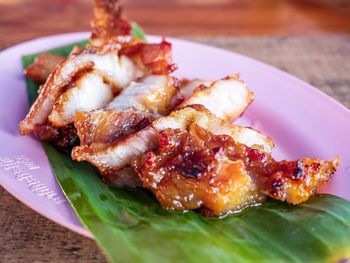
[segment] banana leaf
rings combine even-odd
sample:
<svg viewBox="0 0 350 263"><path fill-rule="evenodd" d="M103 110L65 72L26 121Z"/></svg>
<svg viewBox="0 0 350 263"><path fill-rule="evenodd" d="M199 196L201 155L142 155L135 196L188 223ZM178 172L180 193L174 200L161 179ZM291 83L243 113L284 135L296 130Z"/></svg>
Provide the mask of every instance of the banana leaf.
<svg viewBox="0 0 350 263"><path fill-rule="evenodd" d="M221 219L204 217L195 212L179 213L164 210L157 202L150 192L144 189L139 189L134 191L110 187L103 182L94 168L86 163L73 162L68 155L58 151L52 145L42 143L53 171L62 189L81 222L94 236L97 243L105 253L110 262L222 262L345 262L350 259L350 202L331 195L317 195L301 205L294 206L270 199L263 205L249 208L240 213L231 215ZM29 100L31 104L36 99L38 86L30 79L26 79ZM57 54L67 55L75 44L46 51ZM24 69L33 61L37 54L22 57ZM137 34L143 36L142 30L137 30ZM85 45L87 41L82 41L78 45Z"/></svg>
<svg viewBox="0 0 350 263"><path fill-rule="evenodd" d="M143 30L136 22L131 22L131 25L132 29L131 33L133 36L138 38L142 40L146 40L144 31Z"/></svg>

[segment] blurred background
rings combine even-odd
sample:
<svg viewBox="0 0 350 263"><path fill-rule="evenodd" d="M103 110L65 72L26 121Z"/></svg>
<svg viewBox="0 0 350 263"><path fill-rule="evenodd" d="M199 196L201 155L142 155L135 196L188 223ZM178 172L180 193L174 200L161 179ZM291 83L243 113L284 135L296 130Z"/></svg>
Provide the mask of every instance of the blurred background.
<svg viewBox="0 0 350 263"><path fill-rule="evenodd" d="M140 23L147 33L171 36L285 36L331 34L350 34L350 0L122 0L125 16ZM3 47L41 36L67 32L89 31L89 21L92 16L92 0L0 0L0 42Z"/></svg>

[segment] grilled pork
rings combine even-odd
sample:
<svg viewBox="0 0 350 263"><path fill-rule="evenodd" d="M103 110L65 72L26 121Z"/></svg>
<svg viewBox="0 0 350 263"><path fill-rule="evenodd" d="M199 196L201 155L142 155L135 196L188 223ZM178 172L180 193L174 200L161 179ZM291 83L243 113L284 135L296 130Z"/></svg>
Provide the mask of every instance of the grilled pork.
<svg viewBox="0 0 350 263"><path fill-rule="evenodd" d="M231 121L243 114L246 109L253 100L254 96L252 92L249 88L239 77L239 75L233 75L217 81L207 82L194 81L194 83L199 82L200 85L194 89L193 93L183 103L179 105L179 108L189 105L199 104L204 106L214 114L223 119ZM187 94L193 84L191 82L183 88L185 94ZM220 98L220 102L216 100L212 98Z"/></svg>
<svg viewBox="0 0 350 263"><path fill-rule="evenodd" d="M130 82L138 77L142 76L142 73L130 59L125 56L119 57L118 54L118 50L110 46L107 48L99 48L91 47L80 50L76 53L73 54L64 61L60 63L50 75L45 83L39 90L39 96L32 106L27 116L20 124L20 132L23 134L30 134L36 127L45 123L53 108L58 98L65 93L76 76L87 73L92 71L112 87L118 89L125 88Z"/></svg>
<svg viewBox="0 0 350 263"><path fill-rule="evenodd" d="M132 165L141 178L143 186L151 190L163 207L176 210L185 210L200 209L204 212L215 215L222 215L231 211L238 211L248 206L261 203L266 195L279 200L294 204L298 204L306 200L313 194L319 186L330 180L338 165L338 160L326 161L310 158L305 158L294 161L275 161L270 154L237 142L230 136L214 134L196 124L191 124L187 131L179 129L166 129L157 133L159 149L155 151L150 151L136 159Z"/></svg>
<svg viewBox="0 0 350 263"><path fill-rule="evenodd" d="M34 62L25 69L25 75L34 81L41 84L45 82L51 72L55 69L58 64L65 60L65 57L63 56L58 55L54 54L45 53L40 55L35 58Z"/></svg>
<svg viewBox="0 0 350 263"><path fill-rule="evenodd" d="M108 157L108 160L99 160L98 156L100 152L105 152L117 145L121 146L131 136L135 133L139 132L151 123L151 121L171 111L176 104L178 92L178 85L175 78L164 75L151 75L137 82L132 82L130 86L124 90L111 102L107 106L107 110L100 110L89 112L76 112L75 124L80 140L80 146L74 148L72 154L72 158L79 161L88 160L97 167L105 180L115 185L120 185L132 187L140 185L137 175L134 175L135 180L128 179L125 183L124 176L130 172L126 172L121 177L121 169L116 169L114 163L119 162L128 163L128 155L130 151L139 151L138 142L129 143L131 146L125 148L121 147L121 151L113 155ZM147 140L140 143L148 145ZM142 141L142 136L136 138ZM118 177L118 180L113 180L114 177Z"/></svg>
<svg viewBox="0 0 350 263"><path fill-rule="evenodd" d="M272 140L259 132L252 129L230 124L212 114L201 105L193 105L173 112L168 116L154 120L152 124L143 129L138 131L122 140L111 143L108 147L98 148L91 146L86 146L82 145L74 148L72 152L72 156L73 160L82 161L87 161L98 168L102 176L106 174L112 184L118 184L118 172L130 164L133 159L149 151L158 148L157 133L168 128L187 130L192 123L196 123L202 127L211 131L216 134L226 134L243 143L247 143L251 146L270 152L273 148L273 144ZM76 125L78 132L80 128ZM112 173L116 176L111 177Z"/></svg>
<svg viewBox="0 0 350 263"><path fill-rule="evenodd" d="M220 117L231 119L236 114L237 110L241 111L244 110L247 104L247 98L251 98L252 94L247 86L235 76L227 77L221 80L210 83L207 88L200 87L194 91L193 96L188 97L181 105L188 105L192 102L200 101L202 105L187 107L171 113L169 116L163 117L153 121L151 125L141 130L137 131L123 140L120 140L110 143L109 147L99 148L95 148L95 145L81 145L73 149L72 154L73 159L79 161L87 161L98 168L103 177L112 184L120 185L118 173L130 164L133 159L150 150L158 147L156 136L157 132L169 128L175 128L186 129L193 122L204 127L217 134L227 134L233 137L240 142L245 143L251 146L260 148L270 153L273 147L273 143L271 139L252 129L236 125L231 125L210 112L205 107L221 103L222 97L217 96L224 90L233 94L228 97L232 100L231 107L224 98L226 106L214 112ZM131 104L136 105L135 100L139 102L138 96L133 96L132 99L123 99L123 92L128 93L126 88L115 100L118 104L112 102L110 105L114 105L123 108L128 108ZM157 108L157 101L154 96L149 96L154 102L154 108ZM242 98L242 89L248 95ZM235 103L241 99L241 103ZM237 93L237 98L233 95ZM134 182L138 181L137 177Z"/></svg>
<svg viewBox="0 0 350 263"><path fill-rule="evenodd" d="M182 81L180 91L176 79L168 75L177 68L171 61L171 44L164 40L156 44L151 44L131 35L131 25L121 17L121 8L118 0L95 0L94 15L90 43L84 48L75 47L67 58L53 55L41 55L26 71L27 76L38 82L44 83L39 90L39 95L26 117L20 124L20 134L35 133L40 139L51 142L58 148L69 152L72 147L76 146L71 153L73 160L86 161L97 167L103 179L112 185L132 187L143 186L151 190L165 208L183 211L193 209L212 215L221 215L263 202L266 196L294 204L301 203L314 194L318 187L330 179L338 165L338 159L327 161L311 158L304 158L294 161L276 161L270 156L274 144L270 138L255 130L230 123L244 112L253 99L253 94L245 83L236 74L217 81Z"/></svg>
<svg viewBox="0 0 350 263"><path fill-rule="evenodd" d="M174 107L181 98L178 91L178 82L176 78L165 75L150 75L140 80L133 82L116 97L105 107L108 109L114 109L120 111L133 110L151 113L157 115L166 115L171 112Z"/></svg>
<svg viewBox="0 0 350 263"><path fill-rule="evenodd" d="M39 90L39 94L26 117L20 124L20 133L24 135L32 133L45 136L38 138L50 141L56 140L58 136L49 137L49 135L58 133L62 130L74 129L72 125L76 111L89 111L104 108L117 95L133 81L141 77L153 74L167 74L176 68L171 62L171 44L165 41L158 44L150 44L130 35L130 24L120 17L121 11L118 1L95 0L95 18L92 23L93 29L91 40L87 47L74 49L72 53L55 67ZM33 67L38 72L52 69L52 65L57 64L57 57L50 56L53 61L48 61L49 57L45 60L35 62L28 70L28 74L35 78L31 73ZM40 74L40 80L44 79L44 74ZM48 129L54 131L48 133Z"/></svg>

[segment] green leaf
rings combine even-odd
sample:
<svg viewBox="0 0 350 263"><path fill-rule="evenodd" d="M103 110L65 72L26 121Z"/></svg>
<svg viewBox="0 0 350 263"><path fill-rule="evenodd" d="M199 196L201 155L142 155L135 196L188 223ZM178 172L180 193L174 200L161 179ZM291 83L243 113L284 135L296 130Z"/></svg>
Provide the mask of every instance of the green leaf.
<svg viewBox="0 0 350 263"><path fill-rule="evenodd" d="M142 28L135 22L131 22L131 25L132 29L131 33L133 36L145 41L146 39L145 34Z"/></svg>
<svg viewBox="0 0 350 263"><path fill-rule="evenodd" d="M331 195L317 195L301 205L294 206L269 199L263 206L247 208L244 212L221 219L207 218L191 211L186 213L171 212L162 209L149 191L142 189L131 191L110 187L103 182L94 168L86 163L77 163L72 161L69 156L58 151L51 145L44 143L43 145L53 170L61 187L81 221L91 232L111 262L248 262L338 262L350 258L350 202ZM38 86L27 78L28 95L31 102L36 98ZM48 51L67 56L73 45ZM26 68L34 59L36 55L23 57L23 64Z"/></svg>

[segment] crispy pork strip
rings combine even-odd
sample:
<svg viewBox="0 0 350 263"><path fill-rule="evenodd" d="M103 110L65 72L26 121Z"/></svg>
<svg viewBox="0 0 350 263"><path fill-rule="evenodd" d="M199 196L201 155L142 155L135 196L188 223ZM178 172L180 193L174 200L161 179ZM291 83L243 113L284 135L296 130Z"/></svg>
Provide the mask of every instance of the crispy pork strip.
<svg viewBox="0 0 350 263"><path fill-rule="evenodd" d="M99 152L108 151L109 145L122 143L136 132L141 131L150 124L154 120L154 116L144 112L132 111L123 111L119 112L114 110L98 110L90 112L77 112L74 123L80 139L80 146L75 147L72 153L73 160L81 161L89 159L89 162L94 163L98 169L104 180L113 185L133 187L139 186L140 182L136 174L130 168L120 169L115 169L110 165L114 159L121 160L122 154L117 154L106 159L99 159ZM134 140L130 147L137 150L138 146L137 140ZM121 150L126 154L130 150L126 148ZM147 141L142 141L141 145L147 144ZM119 180L114 180L116 176Z"/></svg>
<svg viewBox="0 0 350 263"><path fill-rule="evenodd" d="M80 145L74 148L71 155L73 160L80 161L87 161L99 169L102 175L105 173L111 174L119 171L129 164L132 159L145 152L158 146L155 140L156 131L151 127L149 127L136 132L133 131L132 135L121 140L117 140L102 149L93 144L89 146ZM76 126L78 131L80 129Z"/></svg>
<svg viewBox="0 0 350 263"><path fill-rule="evenodd" d="M216 134L227 134L243 143L248 143L253 147L270 151L273 147L273 143L271 139L252 129L230 124L212 114L201 105L193 105L171 113L169 116L160 118L153 121L151 125L129 136L122 140L115 141L107 147L101 149L93 146L79 146L74 148L72 152L72 159L78 161L87 161L98 168L103 178L106 173L111 180L118 181L117 172L129 165L132 160L148 151L158 148L157 133L168 128L176 128L186 130L193 122ZM78 131L81 129L75 124ZM79 134L84 134L84 132L79 132ZM114 173L115 177L111 177Z"/></svg>
<svg viewBox="0 0 350 263"><path fill-rule="evenodd" d="M245 83L241 79L240 81L239 75L232 75L234 76L229 76L221 80L215 81L211 83L206 83L200 85L196 88L191 96L178 106L180 108L189 105L200 104L205 106L206 108L219 117L229 121L231 121L237 118L242 115L245 110L253 100L254 96L253 93ZM217 98L219 99L212 99Z"/></svg>
<svg viewBox="0 0 350 263"><path fill-rule="evenodd" d="M29 134L34 130L36 126L40 126L46 122L49 115L53 109L55 103L58 98L66 89L67 85L71 83L76 75L89 70L93 69L101 74L105 80L107 82L111 84L117 89L121 89L128 85L130 81L142 76L142 72L137 67L130 59L125 56L118 57L118 50L112 46L109 46L105 48L97 48L91 47L80 50L78 52L73 54L64 61L60 63L50 75L44 85L40 88L37 100L35 101L26 117L20 124L20 130L21 134Z"/></svg>
<svg viewBox="0 0 350 263"><path fill-rule="evenodd" d="M77 111L89 111L101 108L111 101L113 98L113 88L111 84L105 83L103 77L95 71L91 71L82 75L75 81L72 84L56 101L52 111L48 118L51 123L58 127L65 126L74 122L74 116Z"/></svg>
<svg viewBox="0 0 350 263"><path fill-rule="evenodd" d="M121 18L122 12L121 4L119 0L94 0L94 18L91 22L91 32L92 30L91 41L92 45L97 46L101 46L111 41L117 37L130 35L131 29L129 22Z"/></svg>
<svg viewBox="0 0 350 263"><path fill-rule="evenodd" d="M25 75L29 78L38 83L44 83L48 77L51 72L55 69L57 65L65 60L64 56L53 54L45 53L36 57L33 63L28 66L25 70Z"/></svg>
<svg viewBox="0 0 350 263"><path fill-rule="evenodd" d="M204 209L215 215L222 215L231 211L238 211L248 206L263 202L265 194L279 200L294 204L298 204L305 201L314 194L319 186L330 180L338 165L338 158L331 161L324 161L312 158L304 158L294 161L275 161L269 154L234 141L231 136L223 135L215 135L193 123L187 131L176 129L167 129L158 133L157 138L160 146L158 151L150 151L134 161L132 165L142 180L143 186L151 190L164 208L177 210Z"/></svg>
<svg viewBox="0 0 350 263"><path fill-rule="evenodd" d="M125 111L103 110L97 110L89 112L77 112L76 114L74 123L79 137L81 146L92 146L91 151L107 148L111 143L125 138L129 135L148 126L154 119L153 115L137 111Z"/></svg>
<svg viewBox="0 0 350 263"><path fill-rule="evenodd" d="M165 75L151 75L135 82L133 82L116 97L105 107L108 109L114 109L119 111L130 110L142 111L159 115L166 115L172 111L175 103L178 91L178 84L176 78Z"/></svg>

